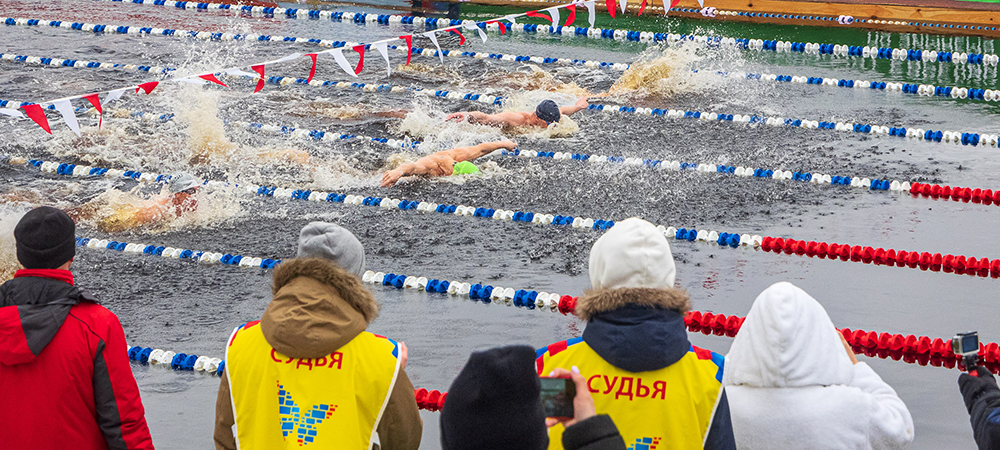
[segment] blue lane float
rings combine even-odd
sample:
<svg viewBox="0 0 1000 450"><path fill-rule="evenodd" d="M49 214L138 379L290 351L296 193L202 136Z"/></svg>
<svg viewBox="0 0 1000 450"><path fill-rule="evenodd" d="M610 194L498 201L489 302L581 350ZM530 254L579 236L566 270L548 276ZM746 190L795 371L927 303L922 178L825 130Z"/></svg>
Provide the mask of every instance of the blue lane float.
<svg viewBox="0 0 1000 450"><path fill-rule="evenodd" d="M251 34L223 33L204 31L181 30L146 27L137 25L121 26L85 23L53 20L49 21L36 19L16 18L0 18L0 22L8 26L46 26L64 29L91 32L97 35L115 34L148 35L194 38L209 41L246 41L296 43L333 48L354 47L362 43L330 40L326 39ZM580 65L590 67L606 68L623 71L631 66L626 63L617 63L511 54L441 50L440 55L451 57L465 57L483 59L492 59L515 62L531 62L539 64ZM429 58L439 58L438 50L413 46L409 51L414 56L420 55ZM406 53L407 48L388 44L387 48Z"/></svg>
<svg viewBox="0 0 1000 450"><path fill-rule="evenodd" d="M714 36L673 34L623 29L608 29L522 23L506 25L508 30L529 34L545 33L553 35L586 37L588 38L649 43L690 41L703 43L709 46L729 45L748 50L783 52L795 52L818 55L828 54L838 56L977 65L998 65L1000 59L999 55L898 48L885 48L865 46L854 46L832 43L810 43ZM499 26L494 23L489 24L468 20L426 18L399 14L381 14L349 11L288 8L273 8L258 6L233 7L229 5L216 3L198 3L205 8L188 6L189 2L142 0L131 0L131 3L170 6L188 10L209 9L229 11L240 14L256 14L271 18L301 18L331 20L337 22L345 21L361 25L372 24L392 25L397 24L423 25L429 29L441 26L474 25L488 31L499 32ZM854 25L881 24L884 20L813 14L793 14L721 10L714 8L701 9L684 7L669 8L671 12L700 13L705 17L738 16L788 19L821 22L826 25L836 22L842 25ZM941 22L908 21L897 24L938 29L957 26ZM999 26L979 26L978 30L999 31ZM956 25L965 29L978 29L972 25ZM652 5L652 11L663 9ZM712 10L712 15L706 15L706 9Z"/></svg>
<svg viewBox="0 0 1000 450"><path fill-rule="evenodd" d="M225 368L225 363L223 359L204 356L199 356L195 354L188 354L155 348L136 346L131 346L128 350L129 360L144 365L165 366L177 371L190 371L206 373L217 376L221 376Z"/></svg>
<svg viewBox="0 0 1000 450"><path fill-rule="evenodd" d="M76 242L78 247L90 249L109 250L117 252L177 259L185 259L205 264L217 264L232 265L247 268L272 269L281 263L281 259L253 257L230 253L221 253L154 245L150 244L121 242L112 240L83 237L77 237Z"/></svg>

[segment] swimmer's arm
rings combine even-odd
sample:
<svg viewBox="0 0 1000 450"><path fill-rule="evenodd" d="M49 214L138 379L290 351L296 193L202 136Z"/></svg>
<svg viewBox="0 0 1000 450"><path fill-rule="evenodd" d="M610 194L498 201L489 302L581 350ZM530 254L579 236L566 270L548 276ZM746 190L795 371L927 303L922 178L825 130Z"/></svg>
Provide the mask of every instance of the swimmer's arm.
<svg viewBox="0 0 1000 450"><path fill-rule="evenodd" d="M589 105L587 97L581 97L575 104L571 106L566 106L560 107L560 112L562 115L569 116L583 109L587 109Z"/></svg>
<svg viewBox="0 0 1000 450"><path fill-rule="evenodd" d="M469 147L460 147L448 151L449 155L457 162L467 161L471 161L483 156L487 155L498 149L504 148L509 149L515 149L518 144L510 140L506 141L489 142Z"/></svg>
<svg viewBox="0 0 1000 450"><path fill-rule="evenodd" d="M431 159L425 157L413 162L405 163L394 169L385 172L382 178L381 187L391 187L401 178L405 176L416 175L421 175L430 173L434 163Z"/></svg>

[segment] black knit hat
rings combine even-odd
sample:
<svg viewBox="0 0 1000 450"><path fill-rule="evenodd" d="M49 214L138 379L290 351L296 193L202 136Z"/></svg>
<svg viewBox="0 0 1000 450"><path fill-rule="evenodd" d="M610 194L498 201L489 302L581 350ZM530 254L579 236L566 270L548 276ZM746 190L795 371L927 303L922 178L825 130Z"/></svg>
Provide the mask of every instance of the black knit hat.
<svg viewBox="0 0 1000 450"><path fill-rule="evenodd" d="M56 269L75 257L76 246L75 237L75 225L72 219L63 211L52 207L44 206L34 209L25 214L15 227L14 234L16 244L17 260L27 269Z"/></svg>
<svg viewBox="0 0 1000 450"><path fill-rule="evenodd" d="M510 346L474 353L451 386L440 419L442 450L544 450L549 446L544 412L540 400L540 384L535 368L535 350L527 346Z"/></svg>

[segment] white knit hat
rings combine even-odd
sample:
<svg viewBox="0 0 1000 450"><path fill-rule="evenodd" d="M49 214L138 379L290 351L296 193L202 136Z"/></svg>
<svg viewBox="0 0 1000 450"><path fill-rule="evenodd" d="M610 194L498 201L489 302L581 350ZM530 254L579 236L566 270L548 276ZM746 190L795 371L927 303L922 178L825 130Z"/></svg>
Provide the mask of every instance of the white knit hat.
<svg viewBox="0 0 1000 450"><path fill-rule="evenodd" d="M634 217L616 223L608 232L595 242L591 250L589 264L589 271L592 287L596 289L645 288L661 289L674 287L676 270L669 244L661 232L652 224L644 220Z"/></svg>

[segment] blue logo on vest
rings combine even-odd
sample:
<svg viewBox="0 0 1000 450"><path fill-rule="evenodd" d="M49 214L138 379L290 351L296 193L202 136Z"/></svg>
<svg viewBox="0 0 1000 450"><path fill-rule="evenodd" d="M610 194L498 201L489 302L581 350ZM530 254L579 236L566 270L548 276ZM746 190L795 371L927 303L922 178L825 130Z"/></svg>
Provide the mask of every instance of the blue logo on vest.
<svg viewBox="0 0 1000 450"><path fill-rule="evenodd" d="M661 438L657 437L645 437L641 438L637 438L634 443L628 445L627 450L655 450L658 446L660 442Z"/></svg>
<svg viewBox="0 0 1000 450"><path fill-rule="evenodd" d="M317 427L322 421L331 417L337 406L324 404L315 405L307 411L302 411L292 398L290 392L286 391L282 385L278 384L279 415L281 419L281 428L284 439L288 437L292 432L296 432L298 444L302 446L313 442L317 434Z"/></svg>

